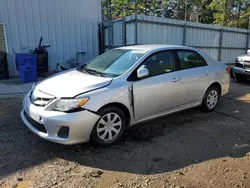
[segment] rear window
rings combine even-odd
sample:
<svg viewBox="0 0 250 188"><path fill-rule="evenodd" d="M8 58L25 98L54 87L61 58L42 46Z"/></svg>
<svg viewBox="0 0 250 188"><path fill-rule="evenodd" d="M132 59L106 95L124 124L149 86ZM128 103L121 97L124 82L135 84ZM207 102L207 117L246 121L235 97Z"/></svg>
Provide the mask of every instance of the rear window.
<svg viewBox="0 0 250 188"><path fill-rule="evenodd" d="M207 64L205 60L197 53L193 51L189 51L184 50L180 51L177 51L177 53L180 63L181 69L187 69L200 67L204 66L207 66Z"/></svg>

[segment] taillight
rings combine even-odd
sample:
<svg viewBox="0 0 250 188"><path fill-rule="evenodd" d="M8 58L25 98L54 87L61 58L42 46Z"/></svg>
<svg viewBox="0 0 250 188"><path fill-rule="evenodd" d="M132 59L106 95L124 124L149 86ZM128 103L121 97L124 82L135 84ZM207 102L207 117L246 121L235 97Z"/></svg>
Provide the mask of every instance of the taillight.
<svg viewBox="0 0 250 188"><path fill-rule="evenodd" d="M231 68L230 67L226 67L226 72L229 73L231 72Z"/></svg>

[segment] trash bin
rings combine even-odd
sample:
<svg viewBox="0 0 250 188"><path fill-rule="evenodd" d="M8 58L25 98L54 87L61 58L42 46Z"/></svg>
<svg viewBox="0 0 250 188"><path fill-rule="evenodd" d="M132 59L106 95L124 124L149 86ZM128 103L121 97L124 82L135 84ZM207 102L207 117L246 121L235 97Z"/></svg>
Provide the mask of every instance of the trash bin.
<svg viewBox="0 0 250 188"><path fill-rule="evenodd" d="M20 81L21 83L36 82L37 80L37 56L36 54L20 53L18 54L16 54L16 58L17 68L19 72Z"/></svg>
<svg viewBox="0 0 250 188"><path fill-rule="evenodd" d="M9 79L8 65L7 58L7 54L4 52L0 52L0 79Z"/></svg>

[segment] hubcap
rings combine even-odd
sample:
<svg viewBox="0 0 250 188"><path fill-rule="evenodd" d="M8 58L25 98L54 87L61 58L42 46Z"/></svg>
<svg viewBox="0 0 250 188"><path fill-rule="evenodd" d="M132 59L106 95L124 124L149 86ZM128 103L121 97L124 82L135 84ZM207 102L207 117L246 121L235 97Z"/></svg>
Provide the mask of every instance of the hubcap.
<svg viewBox="0 0 250 188"><path fill-rule="evenodd" d="M99 121L97 125L97 134L99 138L105 141L110 141L114 139L120 132L122 127L122 121L120 117L117 113L108 113L103 116L102 117Z"/></svg>
<svg viewBox="0 0 250 188"><path fill-rule="evenodd" d="M209 109L213 109L216 105L218 101L218 94L217 90L211 90L209 94L208 93L207 101L207 105Z"/></svg>

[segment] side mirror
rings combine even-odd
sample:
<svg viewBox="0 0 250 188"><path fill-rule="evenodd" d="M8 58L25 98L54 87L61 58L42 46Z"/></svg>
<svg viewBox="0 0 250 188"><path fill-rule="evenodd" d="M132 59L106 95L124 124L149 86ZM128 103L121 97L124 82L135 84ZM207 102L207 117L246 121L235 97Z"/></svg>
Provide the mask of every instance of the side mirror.
<svg viewBox="0 0 250 188"><path fill-rule="evenodd" d="M144 67L140 67L137 71L137 76L139 79L144 78L149 76L149 70L148 69Z"/></svg>
<svg viewBox="0 0 250 188"><path fill-rule="evenodd" d="M250 56L250 48L248 51L247 49L247 54L249 54Z"/></svg>

